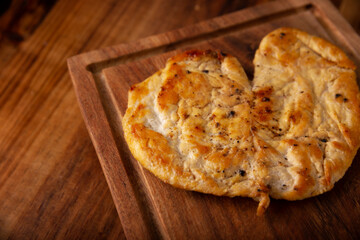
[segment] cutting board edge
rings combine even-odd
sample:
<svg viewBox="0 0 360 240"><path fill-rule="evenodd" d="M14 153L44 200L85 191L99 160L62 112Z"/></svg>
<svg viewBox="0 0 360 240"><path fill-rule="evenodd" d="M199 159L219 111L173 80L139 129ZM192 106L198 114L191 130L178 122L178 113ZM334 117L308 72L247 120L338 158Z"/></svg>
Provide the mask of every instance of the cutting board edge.
<svg viewBox="0 0 360 240"><path fill-rule="evenodd" d="M116 58L148 49L156 47L167 46L173 42L167 38L169 31L158 35L152 36L129 43L126 43L89 52L74 56L67 60L68 66L72 80L76 90L76 93L80 107L84 119L88 120L89 113L86 108L86 104L83 104L83 100L79 94L79 87L78 82L82 75L87 75L90 79L97 70L92 69L92 65L100 63L104 61L108 61L107 58ZM312 2L320 6L329 5L334 8L327 0L314 0L312 1L301 1L301 3L307 3ZM85 121L90 135L95 146L98 139L92 133L93 129L87 121ZM102 153L97 150L99 159L103 170L106 166L106 162L103 158ZM355 38L350 42L360 42L359 37L351 27L352 32L351 35L355 34ZM134 51L126 53L126 47L130 45L135 47ZM170 32L170 33L181 32L185 28ZM115 204L121 218L121 213L119 210L119 204ZM130 232L126 232L126 236L135 236ZM111 182L106 175L106 177L111 190ZM208 20L195 25L200 25L212 20ZM337 28L340 34L344 35L342 30ZM248 11L253 8L242 10L238 12ZM348 25L346 21L340 16L340 19ZM157 39L168 39L164 41L157 41ZM333 18L327 16L331 23ZM339 17L339 13L335 14L337 19ZM235 15L239 12L231 13ZM356 49L354 51L358 52L360 50ZM275 1L278 3L284 1ZM117 203L117 202L114 198L114 202ZM114 137L112 141L115 141ZM103 113L105 113L102 108ZM298 4L300 1L297 1ZM193 27L194 25L189 27ZM114 194L112 190L112 194Z"/></svg>
<svg viewBox="0 0 360 240"><path fill-rule="evenodd" d="M308 7L313 4L312 0L277 0L275 1L266 3L234 12L210 19L194 24L170 31L150 36L145 37L141 39L106 47L72 56L67 59L69 66L78 61L82 62L86 70L94 73L99 71L99 68L94 67L95 63L101 65L101 69L107 68L109 66L103 67L110 61L123 63L117 59L126 57L130 55L132 59L134 54L155 48L168 47L179 41L192 39L206 34L233 27L236 25L242 24L246 25L261 18L270 18L275 15L280 14L280 15L290 11ZM251 17L244 18L243 15L250 15ZM236 22L229 19L237 19ZM255 15L261 13L260 17ZM176 35L176 39L172 37ZM116 64L111 64L112 66Z"/></svg>
<svg viewBox="0 0 360 240"><path fill-rule="evenodd" d="M202 35L226 28L230 28L233 25L245 24L259 18L255 17L248 19L242 19L233 24L225 23L219 19L226 18L237 18L255 11L260 11L263 17L269 17L273 15L299 8L308 8L313 6L318 14L317 17L321 24L327 29L332 29L327 32L332 33L337 32L336 37L347 43L352 52L360 55L360 37L352 27L340 14L332 3L328 0L291 0L287 1L283 0L279 0L270 2L241 10L211 19L170 31L150 36L126 43L119 44L94 50L69 57L68 60L68 65L78 61L82 62L85 69L93 73L97 72L102 69L123 63L122 59L127 57L134 58L134 55L141 53L150 49L167 47L187 38L195 38ZM206 27L199 31L191 31L193 28L198 29L209 23L215 28L210 29ZM178 35L177 39L172 39L173 35ZM322 11L325 7L329 12ZM110 66L103 66L109 64L110 62ZM95 65L101 65L97 68ZM265 10L268 9L272 8L272 10Z"/></svg>

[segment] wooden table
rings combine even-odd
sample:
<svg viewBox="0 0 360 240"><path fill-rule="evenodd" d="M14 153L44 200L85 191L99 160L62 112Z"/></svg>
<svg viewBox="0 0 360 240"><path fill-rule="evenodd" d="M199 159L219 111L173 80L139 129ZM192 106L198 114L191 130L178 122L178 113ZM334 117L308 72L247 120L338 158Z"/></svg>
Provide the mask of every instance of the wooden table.
<svg viewBox="0 0 360 240"><path fill-rule="evenodd" d="M121 1L113 0L61 0L57 1L30 1L25 10L20 1L14 1L7 12L1 18L0 65L1 69L0 94L0 239L123 239L125 236L98 160L82 119L66 65L66 59L78 53L137 39L177 28L267 1L267 0L229 2L224 0L210 2L189 0L183 1L167 0L145 1L125 0Z"/></svg>

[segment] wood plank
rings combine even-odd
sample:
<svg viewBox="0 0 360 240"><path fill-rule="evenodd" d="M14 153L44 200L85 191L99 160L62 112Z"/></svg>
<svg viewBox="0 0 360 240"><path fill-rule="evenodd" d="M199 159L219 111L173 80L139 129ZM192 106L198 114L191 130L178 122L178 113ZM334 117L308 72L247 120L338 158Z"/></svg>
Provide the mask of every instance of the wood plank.
<svg viewBox="0 0 360 240"><path fill-rule="evenodd" d="M73 40L59 37L68 30L58 26L66 26L69 22L61 22L65 12L77 11L85 16L87 8L82 14L79 9L85 7L80 5L74 5L72 1L63 1L57 7L58 11L50 15L45 24L39 29L40 33L24 44L23 49L2 72L2 78L1 109L0 151L1 155L0 167L1 171L0 190L0 212L1 226L0 239L13 238L19 239L34 238L62 238L100 237L105 233L110 238L119 238L123 235L119 220L114 215L115 211L101 171L97 170L99 166L96 160L96 156L79 115L71 85L67 75L65 61L66 57L74 53L74 49L71 45ZM43 42L48 42L47 46L43 46ZM119 228L107 228L112 225ZM55 33L61 28L63 32ZM88 39L84 36L83 41Z"/></svg>
<svg viewBox="0 0 360 240"><path fill-rule="evenodd" d="M148 216L152 225L163 238L180 239L219 238L232 239L240 236L248 238L323 238L335 238L340 235L346 238L359 237L360 211L359 204L360 178L356 173L356 167L360 164L357 156L353 165L344 178L338 183L333 191L314 198L296 202L278 201L274 200L265 216L261 218L255 216L256 203L249 199L218 197L176 189L164 183L142 168L132 157L127 148L123 138L120 122L126 108L127 92L130 86L144 79L163 66L167 58L182 50L194 48L207 49L221 49L232 53L239 59L248 74L252 76L253 69L252 58L261 38L267 33L276 28L284 25L298 28L327 39L342 47L358 63L357 47L351 44L360 43L359 38L327 1L304 1L277 1L214 19L175 31L151 37L131 43L119 45L80 55L68 60L69 69L75 86L82 113L96 149L121 219L127 236L133 234L129 229L135 226L128 220L130 213L125 211L128 207L127 197L120 194L127 192L134 199L132 208L138 208L139 216ZM130 192L127 186L118 184L119 180L134 185ZM104 142L113 148L109 151L104 151L102 147Z"/></svg>

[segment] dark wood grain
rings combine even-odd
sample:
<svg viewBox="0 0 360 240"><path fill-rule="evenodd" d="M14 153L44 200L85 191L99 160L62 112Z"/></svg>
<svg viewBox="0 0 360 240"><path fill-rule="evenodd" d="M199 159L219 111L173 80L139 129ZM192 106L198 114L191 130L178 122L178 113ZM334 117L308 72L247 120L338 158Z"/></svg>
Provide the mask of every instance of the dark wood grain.
<svg viewBox="0 0 360 240"><path fill-rule="evenodd" d="M66 65L66 59L76 54L168 31L256 4L260 4L265 1L231 1L155 0L151 1L129 0L120 1L114 0L59 0L53 5L47 5L56 1L29 1L13 0L9 10L0 19L2 30L15 33L19 37L12 40L7 35L1 39L0 48L0 184L0 239L124 239L125 235L97 157L81 116ZM144 212L145 220L152 224L152 214ZM132 177L129 173L130 181L138 176L134 173ZM156 237L159 231L149 236ZM137 191L136 186L130 185ZM142 199L136 199L141 203Z"/></svg>
<svg viewBox="0 0 360 240"><path fill-rule="evenodd" d="M167 58L182 50L195 48L206 49L219 49L230 52L238 58L248 74L252 77L253 69L252 60L256 49L262 37L272 30L285 25L298 28L326 39L341 47L358 64L360 60L360 38L329 2L320 0L283 1L279 0L170 32L129 43L106 48L77 56L69 59L68 64L81 110L114 199L126 237L133 238L159 237L167 239L258 239L275 239L279 238L302 239L335 239L339 237L349 239L360 237L360 176L356 173L360 163L358 155L345 177L337 184L333 190L320 196L296 202L273 200L265 216L256 218L256 203L250 199L219 197L177 189L164 183L142 168L130 154L122 135L121 119L126 109L128 88L133 84L141 81L163 66ZM141 228L137 225L142 223L147 227Z"/></svg>
<svg viewBox="0 0 360 240"><path fill-rule="evenodd" d="M20 49L21 44L29 39L35 32L58 0L2 0L0 3L0 68L3 68ZM170 24L177 24L172 27L181 27L181 22L188 24L215 16L220 15L240 9L270 1L272 0L258 0L252 1L248 0L236 1L218 1L209 3L205 1L198 1L192 2L187 0L180 3L186 6L185 10L190 9L190 13L195 13L194 17L179 18ZM359 7L359 0L331 0L340 11L340 12L352 25L359 34L360 31L360 16L358 15ZM158 11L162 14L168 13L159 7ZM131 16L132 12L128 11L122 14ZM144 29L145 34L149 29ZM161 16L155 16L155 18ZM172 4L171 0L169 3ZM66 15L65 11L63 14Z"/></svg>
<svg viewBox="0 0 360 240"><path fill-rule="evenodd" d="M30 37L42 22L53 6L56 0L32 0L28 1L22 0L2 0L0 4L0 54L0 68L3 68L7 63L16 53L19 49L19 45Z"/></svg>

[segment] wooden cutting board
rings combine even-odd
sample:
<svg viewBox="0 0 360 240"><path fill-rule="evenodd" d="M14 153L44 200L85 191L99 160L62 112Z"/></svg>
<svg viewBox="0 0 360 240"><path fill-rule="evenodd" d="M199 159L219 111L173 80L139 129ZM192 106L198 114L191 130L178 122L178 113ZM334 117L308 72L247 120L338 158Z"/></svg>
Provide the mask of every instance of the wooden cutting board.
<svg viewBox="0 0 360 240"><path fill-rule="evenodd" d="M163 66L167 58L186 49L219 49L237 56L251 80L253 73L252 59L261 39L272 30L283 26L294 27L327 39L342 48L355 63L360 67L360 38L327 0L299 0L283 1L279 0L206 21L201 23L134 42L115 46L75 56L67 61L83 116L103 169L122 223L126 236L130 239L162 238L167 239L235 239L314 238L360 238L360 177L358 173L360 166L359 153L343 179L336 184L333 190L320 196L293 202L278 200L272 200L269 208L264 216L256 217L257 202L251 199L238 197L234 198L220 197L177 189L160 181L149 172L143 169L131 155L124 140L121 125L121 120L127 105L127 93L130 86L145 79Z"/></svg>

